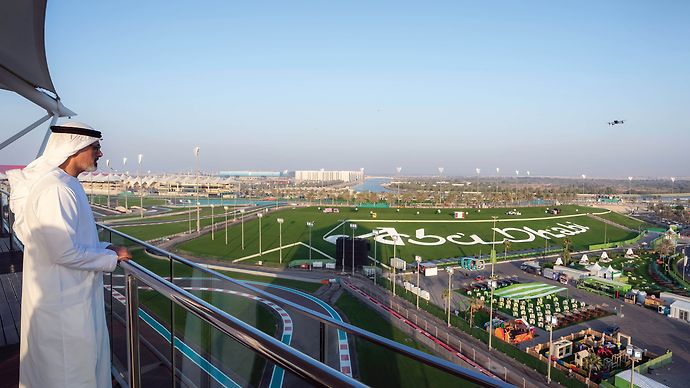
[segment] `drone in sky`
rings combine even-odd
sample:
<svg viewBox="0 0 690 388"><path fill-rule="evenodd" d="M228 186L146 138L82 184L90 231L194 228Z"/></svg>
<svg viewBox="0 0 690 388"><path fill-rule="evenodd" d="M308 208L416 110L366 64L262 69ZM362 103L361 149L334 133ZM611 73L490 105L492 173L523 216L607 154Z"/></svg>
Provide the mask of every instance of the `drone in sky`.
<svg viewBox="0 0 690 388"><path fill-rule="evenodd" d="M624 124L625 120L612 120L614 121L608 122L608 125L612 126L622 124Z"/></svg>

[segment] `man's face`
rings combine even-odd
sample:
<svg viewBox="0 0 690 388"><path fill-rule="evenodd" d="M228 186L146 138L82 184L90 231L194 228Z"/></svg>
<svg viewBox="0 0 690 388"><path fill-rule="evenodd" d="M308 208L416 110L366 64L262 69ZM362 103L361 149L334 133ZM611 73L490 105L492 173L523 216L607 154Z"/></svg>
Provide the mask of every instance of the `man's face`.
<svg viewBox="0 0 690 388"><path fill-rule="evenodd" d="M74 156L74 161L79 170L89 172L94 172L97 168L97 162L100 157L104 155L102 153L100 150L101 146L99 141L96 142L84 148L78 152Z"/></svg>

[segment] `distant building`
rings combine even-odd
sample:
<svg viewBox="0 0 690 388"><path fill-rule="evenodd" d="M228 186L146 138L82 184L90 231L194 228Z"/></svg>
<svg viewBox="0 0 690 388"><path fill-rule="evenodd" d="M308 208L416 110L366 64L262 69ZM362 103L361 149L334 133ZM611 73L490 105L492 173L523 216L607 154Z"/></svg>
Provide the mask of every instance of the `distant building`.
<svg viewBox="0 0 690 388"><path fill-rule="evenodd" d="M312 181L321 181L325 182L334 181L351 182L364 181L364 173L362 170L354 171L326 171L316 170L314 171L295 171L295 179L297 182Z"/></svg>
<svg viewBox="0 0 690 388"><path fill-rule="evenodd" d="M258 178L264 178L283 177L287 175L287 170L286 172L272 171L220 171L217 176L224 177L234 177L251 178L249 177Z"/></svg>

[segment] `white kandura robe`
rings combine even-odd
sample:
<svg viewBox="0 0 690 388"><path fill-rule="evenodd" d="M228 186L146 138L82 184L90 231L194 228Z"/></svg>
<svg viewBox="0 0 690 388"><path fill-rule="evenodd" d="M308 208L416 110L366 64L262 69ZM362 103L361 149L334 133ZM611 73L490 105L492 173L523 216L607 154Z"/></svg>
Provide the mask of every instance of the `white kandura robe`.
<svg viewBox="0 0 690 388"><path fill-rule="evenodd" d="M27 198L25 209L25 222L21 235L25 245L21 310L20 365L20 387L42 388L47 387L112 387L109 342L104 306L103 271L113 272L117 263L117 254L105 248L110 244L99 241L92 211L85 193L77 179L56 168L37 181Z"/></svg>

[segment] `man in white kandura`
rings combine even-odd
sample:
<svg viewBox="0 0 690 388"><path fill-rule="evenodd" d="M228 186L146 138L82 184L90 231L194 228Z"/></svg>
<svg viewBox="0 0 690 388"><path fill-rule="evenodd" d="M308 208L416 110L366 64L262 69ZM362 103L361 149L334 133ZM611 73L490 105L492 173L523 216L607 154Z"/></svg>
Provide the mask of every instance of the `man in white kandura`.
<svg viewBox="0 0 690 388"><path fill-rule="evenodd" d="M12 191L10 205L15 215L14 227L17 235L24 245L23 282L21 308L20 369L20 387L112 387L109 344L104 305L103 272L113 272L119 260L129 260L132 256L126 248L99 241L93 214L86 195L76 176L85 171L94 171L101 156L100 143L101 133L84 124L72 122L50 128L52 132L44 153L22 170L7 171Z"/></svg>

